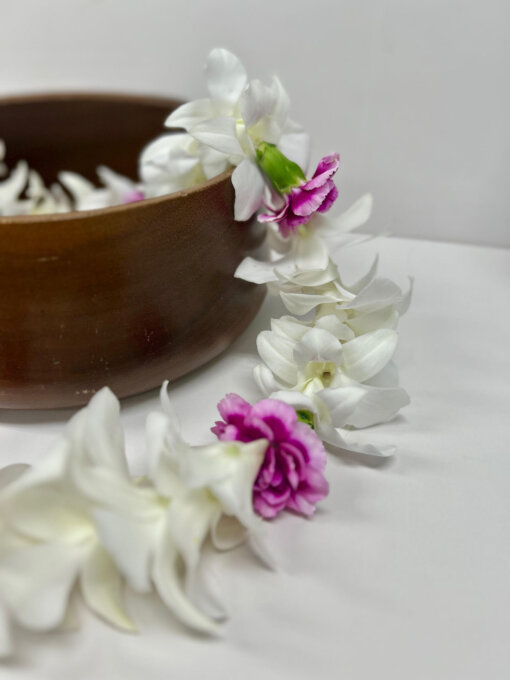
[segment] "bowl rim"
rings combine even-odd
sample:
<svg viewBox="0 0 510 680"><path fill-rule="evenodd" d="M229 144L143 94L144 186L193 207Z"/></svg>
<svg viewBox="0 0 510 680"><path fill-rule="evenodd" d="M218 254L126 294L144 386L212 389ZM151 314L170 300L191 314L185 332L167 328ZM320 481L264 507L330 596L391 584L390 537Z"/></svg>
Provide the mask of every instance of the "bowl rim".
<svg viewBox="0 0 510 680"><path fill-rule="evenodd" d="M229 168L220 174L198 185L159 196L125 204L80 211L74 210L61 213L51 213L30 215L0 216L0 226L27 225L65 221L75 218L84 219L89 219L102 215L109 215L142 209L146 206L152 206L165 203L199 193L203 190L222 183L232 175L234 168ZM151 105L167 105L175 107L185 102L179 99L147 94L134 94L119 92L97 91L70 91L60 92L18 94L0 97L0 106L14 104L34 103L47 101L88 100L111 102L121 102ZM165 134L164 126L161 135Z"/></svg>

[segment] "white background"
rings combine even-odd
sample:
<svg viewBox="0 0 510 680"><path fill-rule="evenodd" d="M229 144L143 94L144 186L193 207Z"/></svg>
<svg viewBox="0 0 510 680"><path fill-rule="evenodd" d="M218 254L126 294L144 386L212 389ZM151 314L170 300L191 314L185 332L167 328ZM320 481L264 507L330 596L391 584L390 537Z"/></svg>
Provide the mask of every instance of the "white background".
<svg viewBox="0 0 510 680"><path fill-rule="evenodd" d="M70 89L102 89L143 92L194 98L204 94L202 66L209 49L215 46L226 46L243 58L251 77L267 78L277 72L291 95L294 117L313 133L314 159L334 149L342 155L340 210L366 190L372 191L376 200L371 228L405 236L510 246L508 184L510 161L510 48L510 1L500 0L186 0L1 0L0 93Z"/></svg>

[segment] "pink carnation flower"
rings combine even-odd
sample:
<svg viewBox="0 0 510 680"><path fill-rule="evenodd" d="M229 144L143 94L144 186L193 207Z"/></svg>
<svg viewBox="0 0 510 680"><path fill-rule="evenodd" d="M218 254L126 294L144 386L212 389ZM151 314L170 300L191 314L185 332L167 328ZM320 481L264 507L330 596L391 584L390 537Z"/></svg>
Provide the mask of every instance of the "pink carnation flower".
<svg viewBox="0 0 510 680"><path fill-rule="evenodd" d="M315 432L307 425L298 421L296 411L286 403L275 399L265 399L251 405L236 394L228 394L217 406L224 421L217 421L212 431L220 440L248 442L263 438L267 439L269 443L253 489L253 502L255 511L265 519L273 518L286 507L307 516L314 514L316 503L326 497L330 488L323 474L326 463L326 454L323 444Z"/></svg>
<svg viewBox="0 0 510 680"><path fill-rule="evenodd" d="M261 222L277 222L282 235L287 236L290 232L294 232L299 225L307 223L316 212L325 212L330 209L338 196L338 191L332 179L339 166L339 154L331 154L321 159L312 178L293 188L284 197L284 205L278 212L274 211L268 214L260 214L257 219Z"/></svg>

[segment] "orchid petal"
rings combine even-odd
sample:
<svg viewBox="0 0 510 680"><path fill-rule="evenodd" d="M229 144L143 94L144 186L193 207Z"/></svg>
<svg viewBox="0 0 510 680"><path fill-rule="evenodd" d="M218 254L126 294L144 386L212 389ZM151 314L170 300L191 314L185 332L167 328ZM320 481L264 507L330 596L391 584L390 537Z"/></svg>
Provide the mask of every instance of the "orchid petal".
<svg viewBox="0 0 510 680"><path fill-rule="evenodd" d="M306 133L302 127L289 120L278 143L278 147L283 154L302 168L306 175L310 160L310 135Z"/></svg>
<svg viewBox="0 0 510 680"><path fill-rule="evenodd" d="M165 127L172 128L182 128L189 132L193 127L218 115L218 107L209 99L200 99L183 104L173 111L167 118L165 122Z"/></svg>
<svg viewBox="0 0 510 680"><path fill-rule="evenodd" d="M209 445L191 448L187 456L181 460L181 474L184 482L189 489L197 489L210 486L215 483L231 477L234 473L237 466L238 450L239 443L219 441Z"/></svg>
<svg viewBox="0 0 510 680"><path fill-rule="evenodd" d="M192 603L196 607L207 616L212 619L221 621L228 618L228 614L221 600L221 594L218 582L213 577L212 571L203 566L203 562L199 562L195 568L187 570L185 577L184 589L187 597Z"/></svg>
<svg viewBox="0 0 510 680"><path fill-rule="evenodd" d="M377 272L379 261L379 256L377 253L369 269L365 274L353 284L349 285L349 290L354 293L357 294L367 286L374 278Z"/></svg>
<svg viewBox="0 0 510 680"><path fill-rule="evenodd" d="M236 123L234 118L226 117L218 117L199 123L191 128L190 133L197 140L228 156L243 156L243 152L236 135Z"/></svg>
<svg viewBox="0 0 510 680"><path fill-rule="evenodd" d="M63 171L58 174L58 178L61 183L70 193L77 204L85 198L89 194L93 192L96 188L93 183L78 173L67 171Z"/></svg>
<svg viewBox="0 0 510 680"><path fill-rule="evenodd" d="M395 388L383 388L366 386L366 394L349 418L349 425L358 428L362 428L391 420L401 409L410 403L409 397L406 391L401 387Z"/></svg>
<svg viewBox="0 0 510 680"><path fill-rule="evenodd" d="M248 543L252 551L266 567L273 571L278 571L278 564L275 556L272 550L269 548L265 532L262 529L250 532L248 536Z"/></svg>
<svg viewBox="0 0 510 680"><path fill-rule="evenodd" d="M381 328L392 329L396 329L399 318L399 313L391 305L384 308L364 314L364 313L359 314L349 319L348 323L356 335L361 335L366 334Z"/></svg>
<svg viewBox="0 0 510 680"><path fill-rule="evenodd" d="M245 69L241 61L231 52L223 48L215 48L209 54L206 64L206 74L208 90L211 98L227 102L233 105L237 102L246 85L247 77Z"/></svg>
<svg viewBox="0 0 510 680"><path fill-rule="evenodd" d="M373 203L373 197L369 194L365 194L352 205L343 213L335 219L336 228L340 231L345 232L350 232L357 229L368 221L371 215Z"/></svg>
<svg viewBox="0 0 510 680"><path fill-rule="evenodd" d="M322 269L296 272L294 276L290 277L282 277L283 281L287 280L288 282L300 287L320 287L335 281L338 277L338 268L330 259L326 268Z"/></svg>
<svg viewBox="0 0 510 680"><path fill-rule="evenodd" d="M176 441L176 436L172 437L173 426L167 414L158 412L153 412L148 415L146 422L146 439L150 473L151 478L158 493L165 497L172 497L181 493L184 489L183 483L180 477L177 462L170 459L167 453L168 449L167 442L170 438L171 444ZM186 445L181 441L177 451L182 452ZM176 449L172 447L176 453Z"/></svg>
<svg viewBox="0 0 510 680"><path fill-rule="evenodd" d="M4 489L0 503L4 514L10 526L23 535L39 541L47 541L56 540L61 542L78 544L93 536L94 530L83 501L75 494L72 488L68 488L64 483L67 471L68 452L65 440L59 440L52 452L39 464L28 469Z"/></svg>
<svg viewBox="0 0 510 680"><path fill-rule="evenodd" d="M152 577L156 588L161 598L168 608L187 626L204 633L213 633L218 632L218 625L201 612L188 600L183 591L178 575L178 553L169 536L165 532L158 541L152 568Z"/></svg>
<svg viewBox="0 0 510 680"><path fill-rule="evenodd" d="M211 492L219 501L225 514L234 516L248 528L255 528L259 526L260 520L254 513L252 500L254 483L265 456L268 442L264 438L243 444L237 443L237 465L232 475L209 486ZM225 443L231 448L233 443Z"/></svg>
<svg viewBox="0 0 510 680"><path fill-rule="evenodd" d="M394 330L388 329L379 329L348 341L343 346L343 370L351 379L362 382L376 375L391 359L397 346L398 336Z"/></svg>
<svg viewBox="0 0 510 680"><path fill-rule="evenodd" d="M216 550L221 551L229 551L245 542L248 534L247 528L235 517L222 514L211 527L211 541Z"/></svg>
<svg viewBox="0 0 510 680"><path fill-rule="evenodd" d="M344 387L340 389L332 389L328 388L318 392L317 395L327 407L333 427L345 427L349 420L349 418L361 400L365 397L366 391L361 385L352 384L352 385Z"/></svg>
<svg viewBox="0 0 510 680"><path fill-rule="evenodd" d="M306 332L300 341L295 347L293 351L293 355L294 359L299 365L304 366L310 362L331 362L338 364L342 364L343 351L342 346L338 339L328 331L318 328L312 328Z"/></svg>
<svg viewBox="0 0 510 680"><path fill-rule="evenodd" d="M262 119L271 114L275 104L275 94L273 89L264 85L260 80L256 79L251 81L246 89L243 93L240 102L241 116L247 128L254 126ZM273 142L269 138L263 141Z"/></svg>
<svg viewBox="0 0 510 680"><path fill-rule="evenodd" d="M7 206L16 200L24 189L28 178L28 164L24 161L20 161L16 166L7 179L0 183L0 206Z"/></svg>
<svg viewBox="0 0 510 680"><path fill-rule="evenodd" d="M200 166L200 160L194 150L198 143L188 133L173 133L159 137L145 147L139 159L139 170L141 178L145 183L144 190L148 196L158 195L163 192L168 193L196 185L205 179Z"/></svg>
<svg viewBox="0 0 510 680"><path fill-rule="evenodd" d="M119 629L134 632L136 627L126 612L122 602L122 580L110 556L100 545L96 545L92 550L83 567L80 577L81 591L85 601L91 610Z"/></svg>
<svg viewBox="0 0 510 680"><path fill-rule="evenodd" d="M221 513L221 508L206 488L192 490L173 499L168 507L167 520L167 526L169 534L178 551L182 556L188 569L195 569L198 564L202 545L210 529Z"/></svg>
<svg viewBox="0 0 510 680"><path fill-rule="evenodd" d="M275 268L274 263L266 261L259 261L251 257L247 256L242 261L237 268L233 277L257 284L265 284L271 282L277 281L277 276L275 272Z"/></svg>
<svg viewBox="0 0 510 680"><path fill-rule="evenodd" d="M397 367L394 361L390 361L381 371L365 382L366 384L378 387L398 387L399 380Z"/></svg>
<svg viewBox="0 0 510 680"><path fill-rule="evenodd" d="M269 368L263 364L259 364L254 369L253 373L255 381L262 393L267 396L278 390L284 389L284 386L276 380L273 374Z"/></svg>
<svg viewBox="0 0 510 680"><path fill-rule="evenodd" d="M135 184L131 179L115 172L106 166L99 166L97 169L97 173L103 184L111 190L116 198L120 201L122 201L124 196L134 189Z"/></svg>
<svg viewBox="0 0 510 680"><path fill-rule="evenodd" d="M293 359L294 343L289 340L269 331L262 331L257 338L257 348L260 356L274 374L278 378L291 385L295 384L297 380L297 369Z"/></svg>
<svg viewBox="0 0 510 680"><path fill-rule="evenodd" d="M322 271L326 270L329 264L329 253L327 247L323 241L313 233L307 233L305 236L296 238L295 243L294 258L295 266L298 270L303 272L314 271Z"/></svg>
<svg viewBox="0 0 510 680"><path fill-rule="evenodd" d="M320 294L290 293L281 291L280 294L282 301L289 312L298 316L302 316L307 314L321 304L337 303L338 299L335 295L329 294Z"/></svg>
<svg viewBox="0 0 510 680"><path fill-rule="evenodd" d="M68 424L66 433L69 440L80 452L79 457L90 466L100 466L111 470L124 479L130 479L124 449L124 437L120 419L120 405L118 400L109 388L105 387L92 397L88 405L71 418Z"/></svg>
<svg viewBox="0 0 510 680"><path fill-rule="evenodd" d="M362 310L368 312L399 303L402 299L402 293L399 287L393 281L383 278L376 278L371 281L353 300L345 305L345 309L351 309Z"/></svg>
<svg viewBox="0 0 510 680"><path fill-rule="evenodd" d="M278 319L271 319L271 329L283 337L286 337L294 341L299 341L310 328L308 324L300 322L292 316L283 316Z"/></svg>
<svg viewBox="0 0 510 680"><path fill-rule="evenodd" d="M206 179L210 179L218 175L227 170L230 166L229 160L223 153L204 145L199 145L197 153L203 171Z"/></svg>
<svg viewBox="0 0 510 680"><path fill-rule="evenodd" d="M3 545L0 554L0 598L10 610L13 617L20 625L31 630L45 631L55 629L64 618L70 593L76 579L83 556L83 549L54 544L40 545L26 544L28 546L6 551Z"/></svg>
<svg viewBox="0 0 510 680"><path fill-rule="evenodd" d="M151 591L150 578L150 569L151 559L159 530L164 520L164 508L160 509L160 521L144 522L104 509L93 509L93 514L101 544L107 551L120 571L134 590L140 593L145 593Z"/></svg>
<svg viewBox="0 0 510 680"><path fill-rule="evenodd" d="M348 420L347 425L358 428L362 428L391 420L398 412L402 408L411 402L407 393L403 388L397 387L394 388L378 387L365 384L361 386L365 391L365 396L358 403ZM342 391L345 386L351 387L354 384L358 384L346 377L342 378L342 386L328 390L328 399L332 399L336 402L342 400ZM337 389L339 390L338 394L334 394Z"/></svg>
<svg viewBox="0 0 510 680"><path fill-rule="evenodd" d="M365 444L352 441L352 440L341 435L339 431L328 424L321 423L318 429L318 433L322 440L331 446L342 450L359 454L368 455L378 457L389 457L393 455L396 449L395 445L388 445L377 447L369 443Z"/></svg>
<svg viewBox="0 0 510 680"><path fill-rule="evenodd" d="M409 277L409 287L407 291L402 296L401 300L397 304L397 310L401 316L407 312L411 302L412 296L413 291L414 281L413 277Z"/></svg>
<svg viewBox="0 0 510 680"><path fill-rule="evenodd" d="M273 109L271 113L270 119L275 129L277 136L273 143L278 143L285 129L289 129L291 126L289 119L290 99L288 94L280 80L277 76L273 76L271 84L271 88L273 95ZM273 142L273 140L268 137L265 141Z"/></svg>
<svg viewBox="0 0 510 680"><path fill-rule="evenodd" d="M261 173L255 164L250 159L244 159L233 172L232 181L235 191L235 195L234 216L237 221L244 221L249 219L260 207L262 202L264 190L264 180Z"/></svg>
<svg viewBox="0 0 510 680"><path fill-rule="evenodd" d="M328 331L338 339L344 341L348 341L354 338L355 335L352 329L347 325L339 320L339 318L334 314L328 314L317 318L315 322L315 327Z"/></svg>

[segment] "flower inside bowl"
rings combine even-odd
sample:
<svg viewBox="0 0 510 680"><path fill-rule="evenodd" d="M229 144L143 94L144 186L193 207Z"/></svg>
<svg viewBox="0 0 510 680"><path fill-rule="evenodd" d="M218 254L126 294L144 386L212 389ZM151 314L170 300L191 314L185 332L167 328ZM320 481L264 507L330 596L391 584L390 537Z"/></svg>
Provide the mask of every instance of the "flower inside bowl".
<svg viewBox="0 0 510 680"><path fill-rule="evenodd" d="M199 186L178 193L91 211L0 218L0 408L48 408L78 405L87 402L92 394L106 384L120 396L137 394L185 374L219 354L245 329L262 303L263 289L232 277L242 258L260 241L260 229L254 221L238 223L233 218L234 193L229 171ZM0 129L12 163L24 158L49 185L61 170L75 171L93 180L97 165L104 164L125 175L135 177L138 154L147 142L162 132L165 118L180 102L156 98L99 94L68 94L8 98L0 101Z"/></svg>

